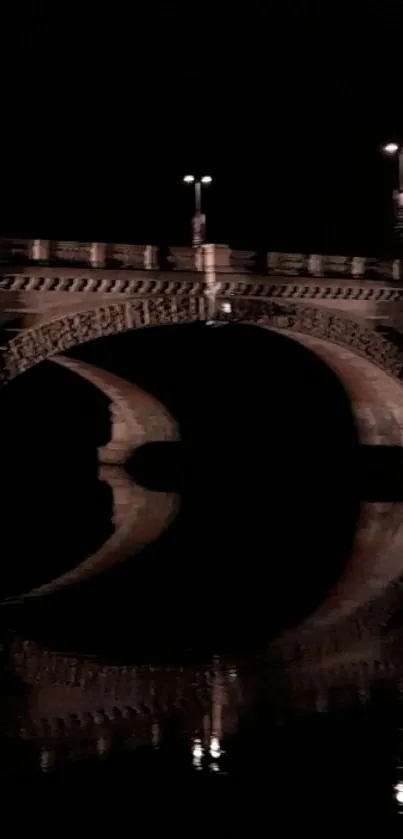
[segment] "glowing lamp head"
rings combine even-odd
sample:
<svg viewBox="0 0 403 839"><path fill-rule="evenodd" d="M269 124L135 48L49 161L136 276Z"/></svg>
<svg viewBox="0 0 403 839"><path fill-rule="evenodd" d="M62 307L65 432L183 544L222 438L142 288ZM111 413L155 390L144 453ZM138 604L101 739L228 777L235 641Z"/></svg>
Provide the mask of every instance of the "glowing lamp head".
<svg viewBox="0 0 403 839"><path fill-rule="evenodd" d="M390 142L384 146L384 152L390 155L396 154L399 150L399 146L395 143L394 142Z"/></svg>
<svg viewBox="0 0 403 839"><path fill-rule="evenodd" d="M195 177L192 175L188 174L183 177L183 182L189 184L194 182L195 181Z"/></svg>
<svg viewBox="0 0 403 839"><path fill-rule="evenodd" d="M210 184L212 181L212 177L208 175L206 175L201 178L201 182L204 184Z"/></svg>

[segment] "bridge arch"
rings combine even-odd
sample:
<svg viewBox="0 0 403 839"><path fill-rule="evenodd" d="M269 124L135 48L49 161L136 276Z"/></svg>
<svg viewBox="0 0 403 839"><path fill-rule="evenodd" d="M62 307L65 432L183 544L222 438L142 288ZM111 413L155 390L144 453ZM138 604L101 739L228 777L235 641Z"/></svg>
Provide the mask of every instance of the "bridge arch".
<svg viewBox="0 0 403 839"><path fill-rule="evenodd" d="M232 296L226 300L218 298L217 321L223 323L248 323L273 329L303 344L320 356L325 363L333 367L351 398L361 440L367 442L403 443L403 412L400 396L400 381L403 377L403 352L382 335L363 323L311 306L277 303L270 300ZM189 294L174 296L135 298L83 310L58 317L24 330L11 340L3 356L2 384L42 361L54 357L75 346L103 337L143 327L205 321L207 316L206 301L204 295ZM363 376L366 361L367 376Z"/></svg>
<svg viewBox="0 0 403 839"><path fill-rule="evenodd" d="M100 480L108 484L112 492L114 532L96 551L75 566L48 582L35 586L32 590L11 598L7 602L16 602L49 594L95 575L137 553L148 544L156 540L167 527L177 512L180 500L175 493L151 491L135 483L121 466L140 445L154 441L177 441L180 437L178 424L158 399L142 390L138 386L107 371L82 361L55 354L50 360L88 381L103 392L109 398L112 417L112 441L98 449ZM113 424L116 419L119 427L116 435Z"/></svg>
<svg viewBox="0 0 403 839"><path fill-rule="evenodd" d="M353 356L364 361L371 372L372 386L372 408L383 400L382 389L388 385L395 431L398 436L391 443L403 445L403 352L384 337L364 323L314 307L297 304L285 305L266 300L232 296L218 299L217 321L221 323L249 323L276 330L310 347L329 364L329 348L334 348L332 357L342 382L345 374L351 385L345 389L355 394L359 402L359 390L362 386L361 368L352 369L351 360ZM206 299L201 295L168 296L162 297L147 297L117 302L59 317L25 331L11 340L4 355L3 376L4 383L38 363L80 344L106 336L143 327L205 321L207 316ZM331 610L335 620L341 617L340 606L343 601L349 613L353 613L361 604L381 595L382 590L400 577L403 571L402 558L403 533L400 523L401 508L398 523L392 511L389 529L393 534L390 549L386 548L384 538L387 527L384 510L380 510L379 539L375 540L366 518L368 514L365 509L357 550L361 558L358 570L358 555L355 570L354 593L350 587L353 583L351 577L344 580L332 604L337 607ZM356 581L363 571L363 562L373 579ZM223 302L230 303L230 311L224 311ZM351 356L341 354L338 350L348 351ZM327 608L326 624L331 614ZM319 627L315 620L311 627ZM375 434L381 433L377 425Z"/></svg>
<svg viewBox="0 0 403 839"><path fill-rule="evenodd" d="M44 360L78 345L103 337L142 327L186 323L205 319L207 315L206 301L203 296L189 295L177 297L138 298L123 302L85 309L81 311L52 319L44 323L24 330L11 340L3 356L3 383Z"/></svg>
<svg viewBox="0 0 403 839"><path fill-rule="evenodd" d="M51 361L85 379L104 393L109 400L109 408L111 416L111 441L98 449L98 457L101 463L112 464L125 463L134 450L142 444L157 441L177 441L179 437L179 429L177 423L158 399L142 390L136 385L108 371L77 359L61 355L51 356Z"/></svg>
<svg viewBox="0 0 403 839"><path fill-rule="evenodd" d="M3 355L3 383L38 363L75 346L106 336L142 327L175 324L205 320L207 316L206 299L201 295L182 295L184 296L147 297L91 308L56 318L24 330L11 340ZM366 325L345 317L315 307L295 304L278 306L270 300L230 297L231 312L226 313L220 309L216 319L221 322L246 322L307 335L348 348L396 378L403 379L403 352L384 337Z"/></svg>
<svg viewBox="0 0 403 839"><path fill-rule="evenodd" d="M17 603L48 595L95 576L117 564L126 561L128 555L135 555L160 536L177 514L180 502L179 496L170 492L154 492L140 486L130 479L123 467L116 465L100 467L99 478L110 486L114 500L114 532L97 550L75 566L56 577L14 597L9 598L2 603Z"/></svg>

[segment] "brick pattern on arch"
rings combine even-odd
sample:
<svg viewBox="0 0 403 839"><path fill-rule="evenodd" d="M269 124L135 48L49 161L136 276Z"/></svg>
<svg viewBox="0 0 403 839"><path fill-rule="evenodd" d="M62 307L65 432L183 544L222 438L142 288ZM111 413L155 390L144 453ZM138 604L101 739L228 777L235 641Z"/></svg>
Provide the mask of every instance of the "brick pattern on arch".
<svg viewBox="0 0 403 839"><path fill-rule="evenodd" d="M40 362L73 347L95 339L141 327L183 323L206 319L205 297L185 295L176 297L139 298L124 302L94 308L57 318L36 327L24 330L11 340L3 357L3 383Z"/></svg>
<svg viewBox="0 0 403 839"><path fill-rule="evenodd" d="M90 309L61 317L24 331L11 340L3 357L3 383L43 360L77 345L105 336L141 327L156 325L176 324L207 319L206 298L201 295L181 295L174 296L138 298ZM248 322L303 333L347 347L368 359L394 377L403 378L403 353L383 336L369 327L344 316L336 315L311 306L282 304L281 307L268 300L248 299L231 297L231 312L227 315L220 310L220 304L227 301L219 299L217 319L223 322Z"/></svg>
<svg viewBox="0 0 403 839"><path fill-rule="evenodd" d="M394 377L403 378L403 353L382 335L369 327L344 316L334 314L312 306L275 304L266 300L231 298L231 311L228 315L220 309L219 319L224 322L247 322L305 334L347 347L368 359ZM221 297L218 304L228 302Z"/></svg>

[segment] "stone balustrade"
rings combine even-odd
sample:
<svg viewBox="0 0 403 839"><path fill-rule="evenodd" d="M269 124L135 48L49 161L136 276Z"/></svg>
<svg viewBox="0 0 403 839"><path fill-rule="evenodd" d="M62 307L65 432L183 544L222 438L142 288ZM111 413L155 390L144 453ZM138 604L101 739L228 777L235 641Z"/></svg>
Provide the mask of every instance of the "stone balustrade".
<svg viewBox="0 0 403 839"><path fill-rule="evenodd" d="M369 257L270 252L261 254L254 251L233 250L227 245L204 245L201 252L189 247L160 248L153 245L18 239L4 239L0 240L0 263L5 267L13 265L23 266L36 265L122 269L138 271L176 271L187 272L204 271L207 263L214 266L215 274L248 274L294 276L308 276L319 278L371 279L398 282L403 279L403 261L398 259L380 260Z"/></svg>

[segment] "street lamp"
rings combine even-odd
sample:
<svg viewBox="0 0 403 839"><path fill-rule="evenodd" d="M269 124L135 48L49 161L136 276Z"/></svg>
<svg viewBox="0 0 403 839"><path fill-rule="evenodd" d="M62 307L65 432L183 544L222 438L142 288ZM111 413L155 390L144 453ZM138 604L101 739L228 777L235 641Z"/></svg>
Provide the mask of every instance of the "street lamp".
<svg viewBox="0 0 403 839"><path fill-rule="evenodd" d="M393 196L395 201L396 211L396 231L398 235L400 243L402 243L403 237L403 146L401 146L395 142L390 142L384 145L383 150L388 156L397 156L398 166L398 189L394 189Z"/></svg>
<svg viewBox="0 0 403 839"><path fill-rule="evenodd" d="M200 247L204 240L206 219L202 212L202 187L210 185L213 179L210 175L205 175L198 180L194 175L188 174L183 177L183 182L189 185L194 183L195 203L195 214L192 221L193 239L193 247Z"/></svg>
<svg viewBox="0 0 403 839"><path fill-rule="evenodd" d="M187 184L194 184L195 194L195 207L196 213L201 213L201 199L202 187L208 185L212 183L212 177L208 175L203 176L199 180L193 175L188 174L183 177L183 182Z"/></svg>
<svg viewBox="0 0 403 839"><path fill-rule="evenodd" d="M394 155L395 154L399 151L399 147L396 143L392 142L390 142L384 146L384 152L390 155Z"/></svg>

